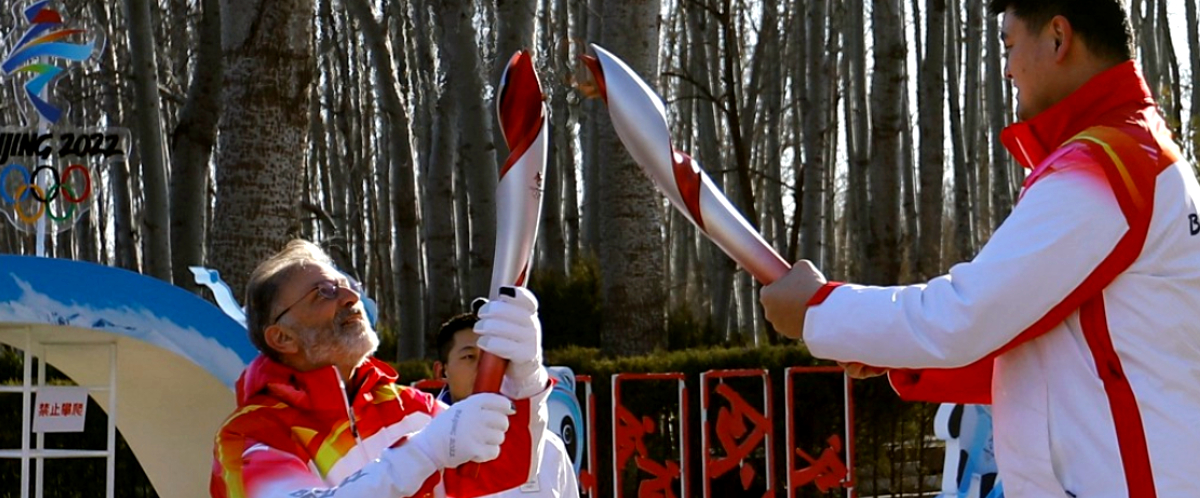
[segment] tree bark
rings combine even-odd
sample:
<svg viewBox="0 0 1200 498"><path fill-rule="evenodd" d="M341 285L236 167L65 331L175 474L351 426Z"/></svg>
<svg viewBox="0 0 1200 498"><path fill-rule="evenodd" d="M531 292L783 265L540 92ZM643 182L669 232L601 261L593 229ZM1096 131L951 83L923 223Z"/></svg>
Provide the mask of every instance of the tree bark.
<svg viewBox="0 0 1200 498"><path fill-rule="evenodd" d="M995 16L988 16L987 25L987 56L986 60L988 116L992 133L992 165L994 173L992 177L992 227L998 227L1012 209L1014 200L1012 184L1011 161L1000 139L1000 131L1006 126L1007 112L1010 103L1006 97L1003 87L1006 83L1000 54L999 29Z"/></svg>
<svg viewBox="0 0 1200 498"><path fill-rule="evenodd" d="M448 92L442 92L437 101L432 134L432 149L429 163L423 175L424 194L421 199L423 218L422 226L427 257L428 292L429 302L427 308L431 323L441 323L458 312L457 264L455 238L453 177L456 164L454 146L456 140L454 123L458 122L455 107Z"/></svg>
<svg viewBox="0 0 1200 498"><path fill-rule="evenodd" d="M808 104L803 115L805 145L804 164L802 178L804 195L800 226L801 256L821 264L822 258L822 222L826 214L824 210L825 182L826 113L828 86L832 80L828 76L826 34L826 20L828 13L828 1L818 0L808 4L808 22L806 47L807 72L808 84L806 90Z"/></svg>
<svg viewBox="0 0 1200 498"><path fill-rule="evenodd" d="M945 85L946 56L946 0L926 0L926 30L925 43L926 51L920 70L918 85L918 108L920 128L919 151L920 184L919 205L920 227L918 249L919 255L915 276L917 280L925 280L937 274L941 264L941 256L945 154L945 130L944 119L946 96Z"/></svg>
<svg viewBox="0 0 1200 498"><path fill-rule="evenodd" d="M117 161L109 164L111 195L113 205L114 259L115 266L135 272L141 271L135 242L136 230L132 220L132 198L130 190L128 154L125 161ZM119 125L126 124L126 117L123 115L121 73L116 69L124 65L118 59L118 51L110 48L102 58L100 83L102 91L101 108L108 118ZM93 2L91 10L98 23L111 33L115 31L107 2Z"/></svg>
<svg viewBox="0 0 1200 498"><path fill-rule="evenodd" d="M398 271L385 273L386 278L393 280L400 306L397 359L423 358L426 348L424 342L426 327L423 310L423 295L420 284L420 256L417 230L416 193L408 114L397 91L396 71L393 65L393 58L384 35L383 28L376 20L366 0L347 0L346 5L361 27L375 79L375 89L380 101L380 109L387 119L387 146L390 205L386 207L395 221L397 241L386 256L399 266Z"/></svg>
<svg viewBox="0 0 1200 498"><path fill-rule="evenodd" d="M693 83L688 90L697 90L706 97L696 97L696 123L699 149L697 158L702 166L708 163L719 165L721 159L715 112L711 79L715 73L708 64L715 65L719 63L716 47L717 30L711 29L712 23L707 17L706 11L693 4L688 6L689 33L693 36L692 48L697 52L689 58L689 73L693 75ZM725 334L731 322L730 317L733 309L732 279L735 268L734 263L714 244L707 240L702 240L708 287L711 295L710 308L712 323L717 330ZM709 167L710 176L716 186L723 189L725 175L719 167Z"/></svg>
<svg viewBox="0 0 1200 498"><path fill-rule="evenodd" d="M873 74L871 98L874 117L872 124L871 189L871 229L866 246L867 262L864 281L869 284L893 284L899 277L899 258L895 257L894 249L901 246L897 230L899 223L899 181L901 114L900 106L906 86L903 71L906 53L902 28L900 0L873 0L872 10L875 70Z"/></svg>
<svg viewBox="0 0 1200 498"><path fill-rule="evenodd" d="M619 355L646 354L665 346L663 280L662 227L659 195L623 147L611 125L599 126L599 150L601 162L599 199L600 225L599 255L602 273L602 304L607 314L601 328L601 339L607 353ZM658 80L658 0L604 0L602 39L605 45L623 56L632 68L652 85Z"/></svg>
<svg viewBox="0 0 1200 498"><path fill-rule="evenodd" d="M223 0L221 4L225 76L222 95L223 112L218 125L216 218L223 221L214 225L210 248L211 260L234 290L242 290L251 272L258 263L283 246L296 219L296 192L300 186L307 147L308 103L315 65L312 46L313 6L311 2L296 0L268 4L262 0L239 1Z"/></svg>
<svg viewBox="0 0 1200 498"><path fill-rule="evenodd" d="M147 247L145 274L172 283L171 259L170 209L165 153L158 86L158 71L151 19L150 4L148 0L126 0L126 7L129 20L130 51L134 69L131 73L134 84L134 93L139 111L136 115L136 132L139 139L137 145L143 172L142 180L145 188L145 208L143 220Z"/></svg>
<svg viewBox="0 0 1200 498"><path fill-rule="evenodd" d="M931 276L943 273L947 268L943 266L970 257L974 252L970 187L972 179L969 173L967 147L962 115L963 115L959 80L960 74L959 43L958 4L957 0L952 0L951 8L947 9L948 25L946 42L949 59L946 65L948 87L947 92L950 99L951 142L953 156L954 178L953 196L954 206L954 226L953 249L942 258L942 263Z"/></svg>
<svg viewBox="0 0 1200 498"><path fill-rule="evenodd" d="M1155 34L1157 29L1157 0L1144 0L1145 14L1142 13L1143 0L1134 0L1132 14L1134 21L1134 32L1141 48L1141 55L1140 62L1143 69L1147 84L1156 100L1161 97L1161 67L1159 53L1158 39Z"/></svg>
<svg viewBox="0 0 1200 498"><path fill-rule="evenodd" d="M849 26L848 31L847 56L850 60L848 66L847 87L848 91L847 108L848 117L846 126L849 164L849 191L848 222L852 228L853 239L850 255L858 272L847 274L847 278L860 279L865 269L866 256L865 249L869 236L870 219L868 189L868 176L871 140L870 135L871 111L868 104L867 93L865 38L865 12L863 0L848 0Z"/></svg>
<svg viewBox="0 0 1200 498"><path fill-rule="evenodd" d="M557 0L555 8L551 9L548 0L543 6L543 45L547 50L549 72L542 77L543 90L551 95L549 108L551 127L547 132L550 139L547 162L543 183L542 218L539 230L540 246L538 258L544 265L536 271L562 276L567 272L566 259L566 241L563 230L563 171L574 167L573 154L567 122L568 106L566 100L567 86L558 83L564 80L559 74L566 74L570 67L565 43L560 50L555 45L558 38L566 40L567 10L565 0Z"/></svg>
<svg viewBox="0 0 1200 498"><path fill-rule="evenodd" d="M465 1L435 2L434 10L437 21L444 31L444 35L437 37L439 51L447 68L447 81L452 82L444 89L458 108L458 162L464 172L470 201L468 205L471 231L470 262L470 281L465 285L469 295L489 295L496 234L496 201L495 194L498 178L498 172L492 136L492 110L484 105L482 74L477 47L473 2Z"/></svg>
<svg viewBox="0 0 1200 498"><path fill-rule="evenodd" d="M983 3L967 0L966 5L967 27L965 41L965 95L966 105L964 113L964 121L968 169L972 176L970 187L973 204L974 231L976 243L982 243L990 232L988 220L990 216L990 190L987 183L988 173L981 165L987 163L986 135L987 131L981 120L984 99L981 94L980 78L983 70L982 58L983 52Z"/></svg>
<svg viewBox="0 0 1200 498"><path fill-rule="evenodd" d="M1187 120L1193 157L1200 155L1200 103L1200 64L1200 15L1197 8L1197 0L1185 0L1185 11L1187 26L1187 36L1189 51L1191 82L1192 86L1190 112L1190 116Z"/></svg>
<svg viewBox="0 0 1200 498"><path fill-rule="evenodd" d="M209 163L216 138L216 128L220 110L220 86L222 77L220 0L204 0L194 75L190 79L188 98L180 114L179 122L172 134L171 227L172 264L175 284L195 292L200 289L194 284L188 266L205 264L205 247L209 198Z"/></svg>
<svg viewBox="0 0 1200 498"><path fill-rule="evenodd" d="M784 77L783 67L788 61L783 57L784 45L780 30L772 29L769 33L771 37L762 41L767 44L764 56L767 62L761 68L765 71L762 95L762 103L763 107L761 120L764 124L763 166L762 170L765 176L764 187L761 191L765 197L759 225L767 241L781 254L786 254L787 234L786 219L782 200L783 196L782 188L783 184L781 151L782 145L781 136L783 132L781 122ZM778 19L775 2L763 2L764 19Z"/></svg>

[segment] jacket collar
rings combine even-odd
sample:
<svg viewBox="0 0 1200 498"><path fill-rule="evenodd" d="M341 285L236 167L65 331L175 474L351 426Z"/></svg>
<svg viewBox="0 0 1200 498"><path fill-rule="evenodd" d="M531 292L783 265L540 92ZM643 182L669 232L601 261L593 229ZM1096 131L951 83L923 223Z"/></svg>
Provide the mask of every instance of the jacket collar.
<svg viewBox="0 0 1200 498"><path fill-rule="evenodd" d="M345 387L336 368L329 366L303 372L274 361L260 354L244 371L237 383L238 407L250 404L253 398L264 396L304 411L323 412L331 411L345 415L347 403ZM350 383L357 387L351 404L355 405L362 401L369 401L374 397L373 390L380 385L393 383L399 378L394 369L371 356L357 368Z"/></svg>
<svg viewBox="0 0 1200 498"><path fill-rule="evenodd" d="M1026 121L1016 123L1004 129L1001 134L1001 141L1018 162L1026 168L1033 168L1046 159L1048 155L1068 140L1089 127L1099 124L1118 124L1101 122L1102 118L1117 109L1128 107L1134 109L1154 105L1152 95L1136 62L1130 60L1115 66L1095 76L1070 95L1036 116Z"/></svg>

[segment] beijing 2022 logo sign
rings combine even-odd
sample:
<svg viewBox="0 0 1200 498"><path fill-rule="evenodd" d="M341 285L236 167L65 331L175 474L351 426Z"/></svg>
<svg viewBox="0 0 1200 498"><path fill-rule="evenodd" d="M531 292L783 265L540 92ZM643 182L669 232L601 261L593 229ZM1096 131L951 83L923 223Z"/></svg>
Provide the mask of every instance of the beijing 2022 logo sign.
<svg viewBox="0 0 1200 498"><path fill-rule="evenodd" d="M15 104L24 122L20 124L0 122L0 213L20 230L39 233L67 230L95 203L109 163L126 160L131 138L127 129L108 126L108 117L91 118L95 123L72 124L70 103L57 98L55 88L63 79L97 65L105 47L104 32L97 27L80 22L68 22L50 0L39 0L14 6L16 27L0 41L0 83L8 83L0 88L0 103L9 108Z"/></svg>

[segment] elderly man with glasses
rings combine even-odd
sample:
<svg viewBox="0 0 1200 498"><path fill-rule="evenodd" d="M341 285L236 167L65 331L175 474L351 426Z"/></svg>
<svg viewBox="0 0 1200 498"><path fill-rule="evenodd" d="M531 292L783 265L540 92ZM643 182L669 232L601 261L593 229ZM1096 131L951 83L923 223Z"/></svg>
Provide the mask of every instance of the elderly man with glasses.
<svg viewBox="0 0 1200 498"><path fill-rule="evenodd" d="M299 239L256 267L246 288L246 312L249 337L261 353L247 368L237 383L238 407L216 436L210 493L214 497L339 497L480 496L515 487L527 481L538 459L545 427L545 399L549 391L548 375L540 363L540 331L535 298L525 289L504 289L503 296L479 310L480 348L511 361L500 395L478 393L449 408L433 399L429 394L397 384L397 374L388 364L371 357L380 342L366 315L356 289L319 247Z"/></svg>

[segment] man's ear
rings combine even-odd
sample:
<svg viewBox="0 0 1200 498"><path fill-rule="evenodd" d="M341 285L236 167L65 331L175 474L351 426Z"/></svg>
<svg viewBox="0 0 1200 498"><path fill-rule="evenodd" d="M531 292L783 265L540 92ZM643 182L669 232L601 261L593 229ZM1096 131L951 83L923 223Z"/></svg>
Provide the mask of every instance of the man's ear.
<svg viewBox="0 0 1200 498"><path fill-rule="evenodd" d="M1073 28L1068 20L1063 15L1053 17L1049 23L1050 34L1053 38L1055 45L1055 62L1063 62L1074 44L1074 35Z"/></svg>
<svg viewBox="0 0 1200 498"><path fill-rule="evenodd" d="M300 351L300 346L299 341L294 332L288 328L277 324L273 324L264 329L264 339L268 347L270 347L281 355L294 354Z"/></svg>
<svg viewBox="0 0 1200 498"><path fill-rule="evenodd" d="M440 360L435 360L433 364L433 375L435 379L446 379L446 373L445 368L443 364Z"/></svg>

